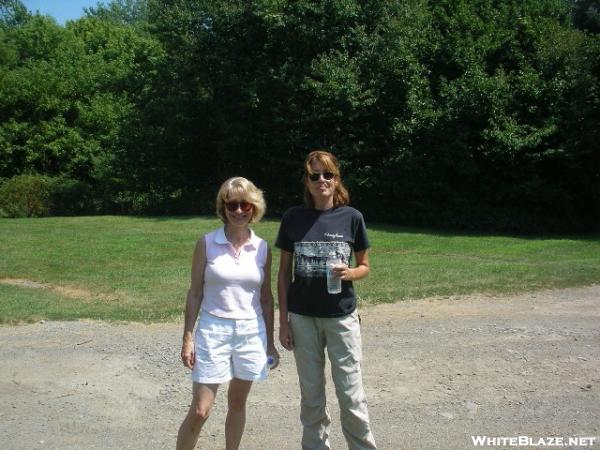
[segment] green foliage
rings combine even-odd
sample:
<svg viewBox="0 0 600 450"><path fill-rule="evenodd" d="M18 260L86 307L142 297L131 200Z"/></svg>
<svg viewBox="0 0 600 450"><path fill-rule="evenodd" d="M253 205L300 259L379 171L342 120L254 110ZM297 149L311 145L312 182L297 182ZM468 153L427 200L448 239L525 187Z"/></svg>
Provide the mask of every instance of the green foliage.
<svg viewBox="0 0 600 450"><path fill-rule="evenodd" d="M155 74L152 67L159 63L162 52L160 45L150 35L125 24L102 20L92 17L69 23L66 28L58 26L53 20L42 16L34 16L23 24L8 29L3 36L6 63L3 67L0 96L0 176L7 178L23 173L36 172L80 181L84 185L92 187L97 197L94 202L100 208L106 210L112 208L118 191L126 188L131 179L131 161L125 157L144 144L144 131L140 124L140 112L151 91L150 85Z"/></svg>
<svg viewBox="0 0 600 450"><path fill-rule="evenodd" d="M0 187L0 213L5 217L40 217L47 216L50 211L50 190L49 183L46 177L34 175L21 175L12 178L4 182Z"/></svg>
<svg viewBox="0 0 600 450"><path fill-rule="evenodd" d="M582 229L596 226L600 211L594 206L598 184L598 146L593 144L583 149L566 141L565 136L574 125L571 106L566 104L570 87L585 81L594 93L599 80L589 79L590 67L576 74L574 68L588 65L579 59L592 42L568 28L569 14L566 3L558 1L536 2L466 2L452 1L432 2L431 36L436 39L419 59L427 66L431 100L431 113L423 122L397 123L399 147L381 167L379 178L385 181L373 200L394 196L403 207L386 213L385 219L407 223L422 223L465 228L504 229L518 231L535 230ZM576 101L590 118L589 101ZM584 191L576 180L584 181L588 186ZM582 136L594 135L595 131L588 129Z"/></svg>
<svg viewBox="0 0 600 450"><path fill-rule="evenodd" d="M522 231L584 230L596 227L600 220L600 62L599 39L594 27L597 1L537 0L407 0L299 0L210 1L206 0L116 0L87 9L87 16L61 27L49 17L29 14L18 0L0 2L0 178L33 172L78 181L89 188L91 211L169 214L211 212L213 189L230 175L248 176L266 191L270 215L300 201L301 162L308 151L316 147L330 148L340 158L353 203L371 220L465 228Z"/></svg>
<svg viewBox="0 0 600 450"><path fill-rule="evenodd" d="M73 215L94 212L94 202L90 186L80 181L63 177L52 177L26 174L14 176L0 185L0 217L41 217L51 215Z"/></svg>
<svg viewBox="0 0 600 450"><path fill-rule="evenodd" d="M90 185L78 180L62 177L48 178L50 195L50 211L51 215L68 216L86 214L96 212L97 208L96 202Z"/></svg>
<svg viewBox="0 0 600 450"><path fill-rule="evenodd" d="M575 26L580 29L594 33L600 33L600 0L573 0L573 18Z"/></svg>
<svg viewBox="0 0 600 450"><path fill-rule="evenodd" d="M0 28L16 26L26 21L29 16L27 9L20 0L0 0Z"/></svg>
<svg viewBox="0 0 600 450"><path fill-rule="evenodd" d="M104 21L113 21L128 24L139 24L145 22L147 18L147 1L143 0L113 0L107 4L99 3L94 7L84 8L88 17L96 17Z"/></svg>

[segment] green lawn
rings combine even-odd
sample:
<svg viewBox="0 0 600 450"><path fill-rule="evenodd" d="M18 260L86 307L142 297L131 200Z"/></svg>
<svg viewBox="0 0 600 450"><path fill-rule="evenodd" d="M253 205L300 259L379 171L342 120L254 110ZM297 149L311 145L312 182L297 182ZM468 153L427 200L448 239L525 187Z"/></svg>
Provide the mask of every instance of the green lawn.
<svg viewBox="0 0 600 450"><path fill-rule="evenodd" d="M218 219L196 218L145 218L104 216L36 219L0 219L0 279L24 279L46 284L51 288L40 289L0 284L0 322L30 321L43 318L56 319L90 318L116 320L155 321L168 320L181 315L188 285L191 255L198 236L220 225ZM361 302L374 303L432 296L474 293L505 293L554 287L582 285L600 282L600 236L518 237L451 233L370 224L369 231L372 247L370 254L372 269L370 276L356 285ZM278 226L278 221L264 221L254 227L258 234L273 244ZM273 279L279 254L275 248ZM59 288L76 289L66 293Z"/></svg>

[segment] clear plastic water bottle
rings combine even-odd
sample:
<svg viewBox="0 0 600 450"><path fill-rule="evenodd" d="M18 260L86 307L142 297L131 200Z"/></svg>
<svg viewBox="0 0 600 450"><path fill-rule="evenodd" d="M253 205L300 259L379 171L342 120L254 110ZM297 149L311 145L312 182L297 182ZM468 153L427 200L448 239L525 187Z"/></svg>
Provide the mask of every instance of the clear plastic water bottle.
<svg viewBox="0 0 600 450"><path fill-rule="evenodd" d="M278 362L278 360L275 356L271 355L268 355L267 358L267 366L269 370L270 370L276 366L277 366Z"/></svg>
<svg viewBox="0 0 600 450"><path fill-rule="evenodd" d="M338 256L334 253L330 253L327 258L326 263L327 289L328 293L332 294L336 294L341 293L341 278L334 275L333 271L333 267L342 263Z"/></svg>

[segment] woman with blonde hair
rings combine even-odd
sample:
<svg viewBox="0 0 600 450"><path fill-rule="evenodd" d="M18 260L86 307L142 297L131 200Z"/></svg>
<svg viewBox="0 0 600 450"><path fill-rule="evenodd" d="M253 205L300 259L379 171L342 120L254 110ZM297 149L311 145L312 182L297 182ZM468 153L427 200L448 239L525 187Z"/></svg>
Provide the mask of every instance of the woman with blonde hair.
<svg viewBox="0 0 600 450"><path fill-rule="evenodd" d="M239 448L246 420L246 401L253 381L267 379L267 355L272 356L276 366L279 356L273 342L273 299L270 280L272 255L269 246L249 228L249 224L258 222L265 213L265 203L262 192L250 181L240 176L225 181L219 190L216 201L216 213L225 225L199 238L192 259L191 285L187 295L181 359L184 365L192 370L193 394L191 406L179 430L177 441L177 450L193 449L198 441L199 434L212 409L219 385L228 381L228 410L225 425L226 450L235 450ZM193 331L197 320L195 337Z"/></svg>
<svg viewBox="0 0 600 450"><path fill-rule="evenodd" d="M370 428L366 397L362 384L361 367L362 356L360 328L353 282L367 276L370 270L367 252L369 247L365 223L360 212L349 206L349 195L342 181L338 160L329 152L317 150L310 153L305 160L303 180L306 206L291 207L283 216L275 246L281 249L278 279L278 292L280 324L280 342L286 349L294 351L301 393L302 450L328 450L330 417L326 406L325 385L325 347L331 364L331 371L339 404L342 428L349 450L375 449L376 445ZM338 283L333 290L328 287L327 271ZM355 267L351 267L352 253L356 261ZM328 267L334 259L339 262Z"/></svg>

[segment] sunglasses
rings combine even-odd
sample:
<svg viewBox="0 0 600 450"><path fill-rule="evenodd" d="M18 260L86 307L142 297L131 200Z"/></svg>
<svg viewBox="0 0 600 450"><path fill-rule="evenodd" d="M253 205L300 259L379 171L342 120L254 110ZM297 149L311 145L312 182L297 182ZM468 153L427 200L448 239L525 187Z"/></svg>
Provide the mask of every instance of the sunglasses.
<svg viewBox="0 0 600 450"><path fill-rule="evenodd" d="M240 201L242 202L226 202L225 205L226 209L231 212L237 211L239 207L243 213L245 213L251 211L254 205L251 203L244 201Z"/></svg>
<svg viewBox="0 0 600 450"><path fill-rule="evenodd" d="M309 179L312 181L318 181L322 175L324 180L329 181L333 179L335 175L331 172L324 172L322 173L312 173L308 174Z"/></svg>

